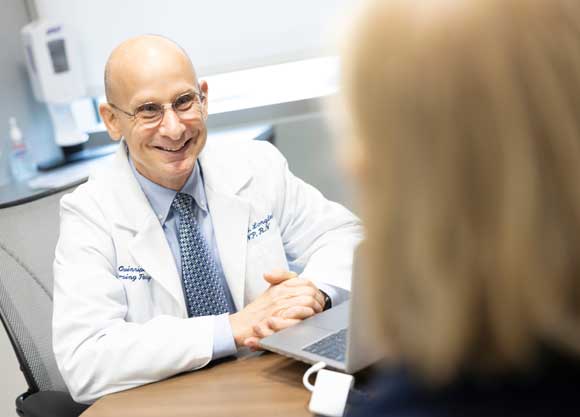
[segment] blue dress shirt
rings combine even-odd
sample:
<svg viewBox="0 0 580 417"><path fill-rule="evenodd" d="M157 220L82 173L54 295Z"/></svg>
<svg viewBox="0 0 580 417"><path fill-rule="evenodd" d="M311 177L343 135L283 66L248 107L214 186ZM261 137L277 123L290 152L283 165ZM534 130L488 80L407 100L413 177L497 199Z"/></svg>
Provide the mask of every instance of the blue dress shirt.
<svg viewBox="0 0 580 417"><path fill-rule="evenodd" d="M172 253L180 276L181 276L181 255L178 238L179 214L170 207L177 192L154 183L139 173L129 157L131 168L136 178L159 220ZM195 202L194 213L218 269L218 275L226 296L230 313L235 313L236 309L221 263L213 228L211 217L207 203L202 173L198 163L196 162L194 169L180 192L191 195ZM233 354L237 351L229 318L229 313L215 316L214 325L214 338L212 359L217 359Z"/></svg>

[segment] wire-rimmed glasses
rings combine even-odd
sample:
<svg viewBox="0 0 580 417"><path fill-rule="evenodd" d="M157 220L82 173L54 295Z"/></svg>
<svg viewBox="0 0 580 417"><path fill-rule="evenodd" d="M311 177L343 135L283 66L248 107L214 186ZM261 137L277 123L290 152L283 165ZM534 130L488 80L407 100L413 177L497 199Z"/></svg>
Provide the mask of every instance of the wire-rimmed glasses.
<svg viewBox="0 0 580 417"><path fill-rule="evenodd" d="M191 91L180 95L171 103L162 104L153 102L143 103L136 108L133 113L128 112L122 109L110 102L108 104L113 108L134 119L138 124L144 128L152 128L157 127L163 118L167 108L171 108L181 120L186 121L192 120L202 115L204 102L206 98L203 94L196 91Z"/></svg>

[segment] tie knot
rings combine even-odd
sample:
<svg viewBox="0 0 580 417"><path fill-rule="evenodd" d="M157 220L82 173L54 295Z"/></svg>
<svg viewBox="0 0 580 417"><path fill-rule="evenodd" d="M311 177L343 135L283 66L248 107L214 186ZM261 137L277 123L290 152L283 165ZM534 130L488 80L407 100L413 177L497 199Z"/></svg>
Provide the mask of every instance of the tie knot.
<svg viewBox="0 0 580 417"><path fill-rule="evenodd" d="M190 212L192 208L193 197L188 194L182 193L177 193L173 201L172 205L180 214L183 213Z"/></svg>

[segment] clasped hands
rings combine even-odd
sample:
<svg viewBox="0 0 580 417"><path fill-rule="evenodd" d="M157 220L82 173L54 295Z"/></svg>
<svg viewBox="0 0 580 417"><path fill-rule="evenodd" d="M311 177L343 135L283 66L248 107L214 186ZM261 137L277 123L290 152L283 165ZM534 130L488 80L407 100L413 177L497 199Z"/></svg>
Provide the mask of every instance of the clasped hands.
<svg viewBox="0 0 580 417"><path fill-rule="evenodd" d="M258 343L260 339L293 325L322 311L324 306L324 296L310 280L298 277L296 273L282 270L278 270L264 274L264 278L271 286L255 300L240 311L229 316L236 347L246 346L254 350L258 348Z"/></svg>

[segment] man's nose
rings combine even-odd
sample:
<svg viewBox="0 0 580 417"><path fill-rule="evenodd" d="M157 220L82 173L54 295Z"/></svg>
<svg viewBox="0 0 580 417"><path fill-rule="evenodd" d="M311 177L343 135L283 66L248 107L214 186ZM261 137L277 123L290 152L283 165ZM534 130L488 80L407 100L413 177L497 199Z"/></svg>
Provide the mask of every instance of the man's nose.
<svg viewBox="0 0 580 417"><path fill-rule="evenodd" d="M181 139L182 135L186 128L176 113L173 109L166 109L162 117L159 128L159 133L172 139L177 140Z"/></svg>

